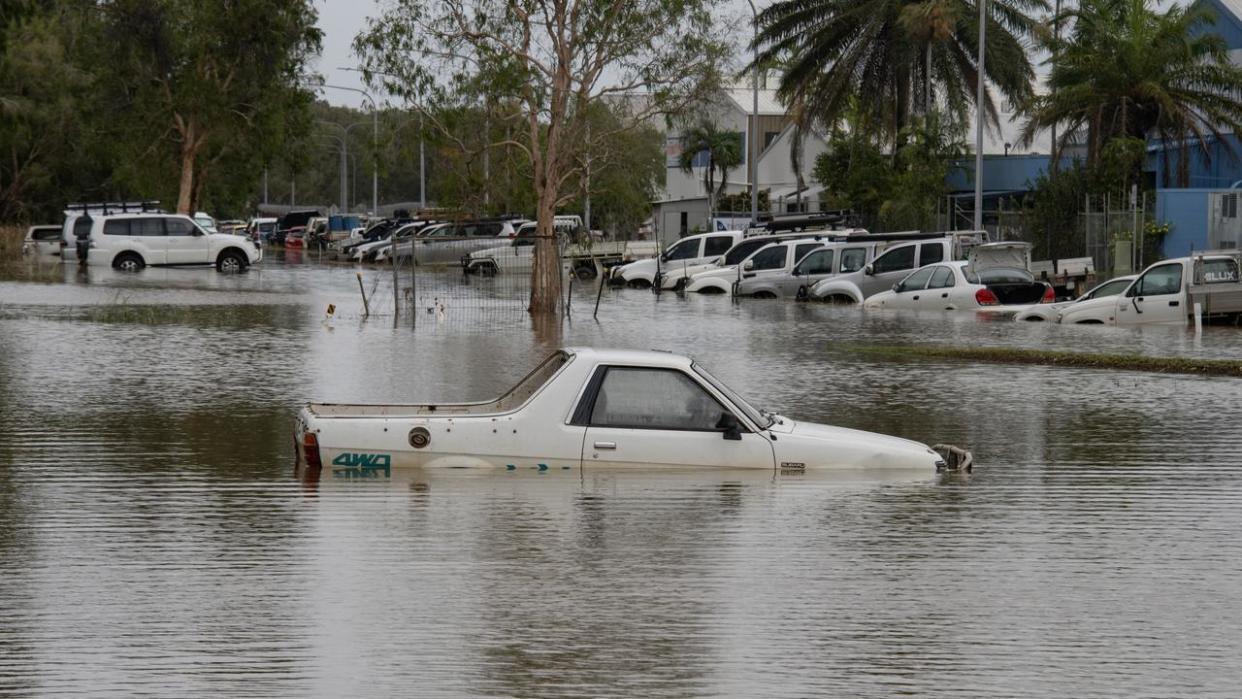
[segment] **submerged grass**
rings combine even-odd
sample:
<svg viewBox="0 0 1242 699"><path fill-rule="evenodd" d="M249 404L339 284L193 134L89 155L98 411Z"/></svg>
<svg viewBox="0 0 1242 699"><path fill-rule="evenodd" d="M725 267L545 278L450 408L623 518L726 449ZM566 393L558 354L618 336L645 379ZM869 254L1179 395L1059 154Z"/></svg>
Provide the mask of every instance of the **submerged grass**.
<svg viewBox="0 0 1242 699"><path fill-rule="evenodd" d="M1231 360L1088 353L1016 348L902 345L832 344L830 348L888 360L926 359L1005 363L1120 370L1175 374L1242 377L1242 361Z"/></svg>

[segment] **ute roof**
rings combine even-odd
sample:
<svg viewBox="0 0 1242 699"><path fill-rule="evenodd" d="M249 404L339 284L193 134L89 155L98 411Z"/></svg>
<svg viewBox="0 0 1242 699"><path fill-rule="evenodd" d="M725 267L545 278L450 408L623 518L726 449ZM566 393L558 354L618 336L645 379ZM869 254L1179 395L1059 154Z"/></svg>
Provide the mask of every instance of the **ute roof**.
<svg viewBox="0 0 1242 699"><path fill-rule="evenodd" d="M604 349L588 347L566 347L562 350L569 354L591 361L603 363L611 362L636 364L667 367L689 368L693 363L693 358L663 350Z"/></svg>

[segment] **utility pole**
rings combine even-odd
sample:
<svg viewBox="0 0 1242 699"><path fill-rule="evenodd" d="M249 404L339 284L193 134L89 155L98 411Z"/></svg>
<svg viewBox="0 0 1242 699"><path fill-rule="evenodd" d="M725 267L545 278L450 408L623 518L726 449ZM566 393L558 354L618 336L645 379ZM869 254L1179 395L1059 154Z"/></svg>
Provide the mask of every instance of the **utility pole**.
<svg viewBox="0 0 1242 699"><path fill-rule="evenodd" d="M976 134L975 191L974 202L974 230L983 230L982 204L983 150L983 117L985 93L985 46L986 14L987 0L979 0L979 22L977 71Z"/></svg>
<svg viewBox="0 0 1242 699"><path fill-rule="evenodd" d="M320 87L350 91L361 94L370 102L373 118L373 200L372 213L378 216L378 113L377 104L373 97L367 91L357 88L345 86L326 84L321 84Z"/></svg>
<svg viewBox="0 0 1242 699"><path fill-rule="evenodd" d="M757 226L758 214L758 156L759 120L758 95L759 73L757 43L758 17L757 9L752 0L747 0L752 11L753 21L753 29L752 54L754 65L752 73L752 114L750 139L755 143L747 150L751 150L750 165L751 209L751 227Z"/></svg>

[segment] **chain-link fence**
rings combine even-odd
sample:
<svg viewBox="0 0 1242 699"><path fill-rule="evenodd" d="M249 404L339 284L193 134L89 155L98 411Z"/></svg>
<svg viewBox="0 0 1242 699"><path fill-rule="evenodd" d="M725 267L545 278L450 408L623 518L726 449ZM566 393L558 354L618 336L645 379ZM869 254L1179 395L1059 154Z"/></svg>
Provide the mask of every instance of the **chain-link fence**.
<svg viewBox="0 0 1242 699"><path fill-rule="evenodd" d="M432 328L448 324L462 324L491 329L523 325L532 301L532 274L538 237L512 238L484 238L442 238L431 240L415 239L398 242L395 249L390 245L381 245L351 261L360 262L369 270L359 276L360 294L367 300L364 312L374 316L391 316L395 311L401 324ZM557 272L552 275L555 296L562 311L573 288L598 284L614 264L655 253L654 241L573 241L561 235L557 239Z"/></svg>

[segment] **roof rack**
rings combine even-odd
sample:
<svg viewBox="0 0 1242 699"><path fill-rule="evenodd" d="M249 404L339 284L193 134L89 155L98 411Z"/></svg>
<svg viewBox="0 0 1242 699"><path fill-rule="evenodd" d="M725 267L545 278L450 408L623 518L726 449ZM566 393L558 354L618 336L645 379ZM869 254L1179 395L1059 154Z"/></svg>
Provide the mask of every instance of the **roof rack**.
<svg viewBox="0 0 1242 699"><path fill-rule="evenodd" d="M80 211L84 213L97 213L108 215L115 213L163 213L158 200L149 201L123 202L98 202L94 203L84 202L70 203L65 206L65 212Z"/></svg>

